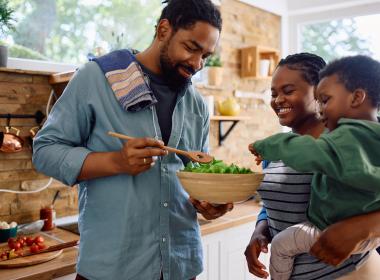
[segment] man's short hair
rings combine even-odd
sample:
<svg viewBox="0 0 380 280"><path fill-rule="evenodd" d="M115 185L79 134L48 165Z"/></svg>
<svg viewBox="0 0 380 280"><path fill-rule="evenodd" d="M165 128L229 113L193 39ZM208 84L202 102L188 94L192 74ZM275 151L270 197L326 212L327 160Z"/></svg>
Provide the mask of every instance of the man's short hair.
<svg viewBox="0 0 380 280"><path fill-rule="evenodd" d="M362 89L366 91L368 98L372 101L373 105L379 107L380 105L380 63L370 57L363 55L357 55L355 56L351 56L340 58L329 63L320 73L320 79L336 74L338 77L340 82L344 85L346 89L352 92L358 89Z"/></svg>
<svg viewBox="0 0 380 280"><path fill-rule="evenodd" d="M163 19L167 19L173 28L176 33L180 28L187 29L191 28L196 22L201 21L208 23L216 28L221 32L222 26L222 21L220 12L216 6L209 0L166 0L162 3L167 3L167 6L163 9L160 17L158 21L159 22Z"/></svg>

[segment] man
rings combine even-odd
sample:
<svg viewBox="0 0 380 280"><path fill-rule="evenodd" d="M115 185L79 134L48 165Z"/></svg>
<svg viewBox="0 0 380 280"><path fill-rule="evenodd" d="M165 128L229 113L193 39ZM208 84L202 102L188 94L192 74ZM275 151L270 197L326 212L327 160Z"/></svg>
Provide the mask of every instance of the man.
<svg viewBox="0 0 380 280"><path fill-rule="evenodd" d="M207 57L213 53L219 39L221 28L221 14L209 0L171 0L163 10L157 25L155 38L148 49L135 55L125 50L117 51L88 63L77 72L56 104L43 128L35 138L33 161L37 169L70 185L79 184L79 226L81 237L79 258L77 267L78 279L170 279L174 280L193 279L202 271L202 253L196 209L209 219L217 218L232 208L231 204L214 207L209 203L190 200L178 181L175 173L184 167L187 160L175 154L168 154L163 148L164 144L181 149L207 151L208 143L209 118L207 108L201 96L195 92L190 83L191 76L201 69ZM107 136L109 130L135 137L127 142Z"/></svg>

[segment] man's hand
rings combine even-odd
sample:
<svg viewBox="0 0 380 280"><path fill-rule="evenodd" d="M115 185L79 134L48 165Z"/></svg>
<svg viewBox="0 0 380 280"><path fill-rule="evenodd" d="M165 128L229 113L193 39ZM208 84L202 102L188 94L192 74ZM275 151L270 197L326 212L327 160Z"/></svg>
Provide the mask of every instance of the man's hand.
<svg viewBox="0 0 380 280"><path fill-rule="evenodd" d="M79 181L88 180L97 178L117 175L122 174L136 175L147 170L153 166L157 157L167 155L167 151L163 149L163 142L150 138L136 138L124 143L122 150L111 152L91 152L86 158L77 179Z"/></svg>
<svg viewBox="0 0 380 280"><path fill-rule="evenodd" d="M358 216L356 217L350 218L337 223L330 226L322 232L319 238L311 248L310 253L319 259L328 264L335 266L339 265L349 258L356 249L360 243L368 238L367 231L365 230L367 222L363 221L364 216Z"/></svg>
<svg viewBox="0 0 380 280"><path fill-rule="evenodd" d="M164 144L162 141L156 140L152 138L137 138L126 141L123 146L123 147L120 151L121 161L118 163L123 173L126 173L130 175L136 175L147 170L154 165L156 160L158 156L163 156L168 154L168 151L163 149Z"/></svg>
<svg viewBox="0 0 380 280"><path fill-rule="evenodd" d="M269 235L269 231L267 221L261 221L256 227L254 232L252 235L250 242L246 248L244 253L246 257L247 265L250 273L258 277L263 278L269 278L269 273L265 270L267 269L265 265L259 261L259 257L261 252L268 253L268 249L269 237L266 235Z"/></svg>
<svg viewBox="0 0 380 280"><path fill-rule="evenodd" d="M222 204L215 206L205 201L200 201L193 198L189 198L189 200L197 210L205 219L210 220L218 218L222 216L227 212L232 210L233 208L233 203Z"/></svg>
<svg viewBox="0 0 380 280"><path fill-rule="evenodd" d="M260 165L263 160L263 159L259 153L258 153L254 147L254 143L250 144L248 146L249 151L255 156L255 160L257 165Z"/></svg>

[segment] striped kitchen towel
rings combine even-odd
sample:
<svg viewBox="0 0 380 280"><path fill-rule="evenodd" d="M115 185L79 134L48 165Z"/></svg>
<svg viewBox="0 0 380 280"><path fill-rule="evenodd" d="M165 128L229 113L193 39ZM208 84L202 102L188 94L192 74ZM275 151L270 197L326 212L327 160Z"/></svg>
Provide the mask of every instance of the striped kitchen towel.
<svg viewBox="0 0 380 280"><path fill-rule="evenodd" d="M96 58L90 59L97 63L107 79L114 93L116 98L124 110L129 111L139 111L155 104L157 101L152 91L149 87L141 68L132 53L126 49L114 51L106 55Z"/></svg>

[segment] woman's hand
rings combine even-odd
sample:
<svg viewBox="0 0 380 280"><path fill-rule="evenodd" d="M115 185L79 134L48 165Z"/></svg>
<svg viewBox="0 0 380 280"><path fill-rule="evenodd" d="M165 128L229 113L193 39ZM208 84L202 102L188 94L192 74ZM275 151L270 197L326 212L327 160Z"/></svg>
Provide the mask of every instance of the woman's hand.
<svg viewBox="0 0 380 280"><path fill-rule="evenodd" d="M369 238L371 230L376 228L376 223L379 224L378 219L377 222L370 221L380 216L380 211L366 215L356 216L339 222L332 225L323 231L318 239L311 248L310 253L319 259L328 264L335 266L339 265L349 258L358 247L361 242Z"/></svg>
<svg viewBox="0 0 380 280"><path fill-rule="evenodd" d="M217 205L214 205L208 202L204 201L200 201L190 197L189 200L197 210L200 214L201 213L204 218L208 220L212 220L218 218L222 216L227 212L232 210L233 208L233 203L229 203Z"/></svg>
<svg viewBox="0 0 380 280"><path fill-rule="evenodd" d="M268 244L270 239L269 234L269 230L267 221L260 221L256 226L255 230L252 235L250 242L246 248L245 253L248 268L250 273L251 273L258 277L263 278L269 278L269 273L265 270L267 269L265 265L259 261L259 257L261 252L268 253Z"/></svg>
<svg viewBox="0 0 380 280"><path fill-rule="evenodd" d="M251 153L255 156L256 165L260 165L263 160L263 159L259 153L258 153L254 147L254 143L250 144L249 144L248 148Z"/></svg>

